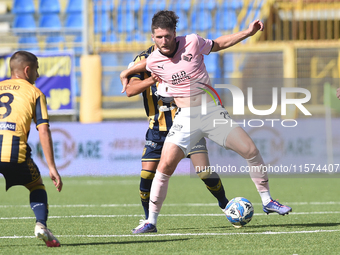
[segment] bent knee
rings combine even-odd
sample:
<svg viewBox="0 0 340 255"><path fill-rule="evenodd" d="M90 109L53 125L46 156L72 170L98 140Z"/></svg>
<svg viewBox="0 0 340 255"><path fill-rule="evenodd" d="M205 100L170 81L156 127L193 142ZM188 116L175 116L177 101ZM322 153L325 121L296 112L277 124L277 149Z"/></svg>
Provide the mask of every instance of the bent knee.
<svg viewBox="0 0 340 255"><path fill-rule="evenodd" d="M259 153L259 151L255 145L254 145L252 149L251 147L251 149L248 153L247 159L248 158L249 159L254 157L258 155Z"/></svg>
<svg viewBox="0 0 340 255"><path fill-rule="evenodd" d="M254 143L250 143L252 144L249 144L245 150L243 151L241 156L242 156L246 159L250 159L256 156L257 154L258 156L259 151Z"/></svg>
<svg viewBox="0 0 340 255"><path fill-rule="evenodd" d="M174 161L170 160L161 160L158 166L157 171L167 175L172 175L175 170L177 166L177 165Z"/></svg>
<svg viewBox="0 0 340 255"><path fill-rule="evenodd" d="M27 189L31 191L41 187L43 184L42 178L40 176L40 178L33 182L28 184L24 185Z"/></svg>

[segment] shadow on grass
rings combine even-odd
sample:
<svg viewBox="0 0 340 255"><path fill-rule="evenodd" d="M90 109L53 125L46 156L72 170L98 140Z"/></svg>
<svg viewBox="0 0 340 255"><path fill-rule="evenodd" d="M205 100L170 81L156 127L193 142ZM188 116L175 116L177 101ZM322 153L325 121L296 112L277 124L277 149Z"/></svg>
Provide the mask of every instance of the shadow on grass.
<svg viewBox="0 0 340 255"><path fill-rule="evenodd" d="M198 228L186 227L188 228L184 227L177 227L175 228L166 228L167 231L179 231L177 230L186 231L191 231L202 232L204 228ZM207 230L209 230L208 227Z"/></svg>
<svg viewBox="0 0 340 255"><path fill-rule="evenodd" d="M263 225L259 225L251 226L255 228L273 227L277 227L294 228L299 228L304 227L308 228L319 227L330 227L339 226L340 224L340 223L322 223L318 222L320 223L309 223L301 224L303 223L297 224L279 224Z"/></svg>
<svg viewBox="0 0 340 255"><path fill-rule="evenodd" d="M284 224L276 224L256 225L251 225L251 222L250 224L245 226L240 230L245 230L245 229L250 232L251 232L252 229L258 229L263 228L261 229L268 230L274 228L290 228L288 229L297 228L307 228L326 227L333 227L340 226L340 223L315 223L295 224L288 224L290 223ZM228 226L212 227L211 229L227 230L234 229L235 229L233 226L229 225Z"/></svg>
<svg viewBox="0 0 340 255"><path fill-rule="evenodd" d="M169 242L184 241L192 239L190 238L183 238L179 239L161 240L154 240L146 239L148 240L130 241L125 241L107 242L99 242L83 243L65 244L60 245L63 247L68 246L79 246L98 245L106 245L123 244L127 244L146 243L158 243Z"/></svg>

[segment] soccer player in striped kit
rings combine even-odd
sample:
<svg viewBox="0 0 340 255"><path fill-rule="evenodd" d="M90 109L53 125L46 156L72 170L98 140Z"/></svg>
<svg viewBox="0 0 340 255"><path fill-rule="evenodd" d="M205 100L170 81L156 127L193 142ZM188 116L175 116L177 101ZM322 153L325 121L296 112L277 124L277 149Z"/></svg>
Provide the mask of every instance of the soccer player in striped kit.
<svg viewBox="0 0 340 255"><path fill-rule="evenodd" d="M33 85L39 76L38 69L38 59L34 54L24 51L18 51L12 55L10 61L11 79L0 82L0 172L5 177L6 183L6 190L15 185L21 185L26 187L30 193L29 198L31 207L36 217L35 236L44 241L48 247L59 247L60 243L57 239L47 227L46 223L48 214L48 209L47 194L38 168L31 157L31 149L27 143L32 118L34 120L49 170L49 174L57 190L61 191L63 184L60 176L55 165L51 135L49 127L49 120L47 110L46 99L43 93Z"/></svg>

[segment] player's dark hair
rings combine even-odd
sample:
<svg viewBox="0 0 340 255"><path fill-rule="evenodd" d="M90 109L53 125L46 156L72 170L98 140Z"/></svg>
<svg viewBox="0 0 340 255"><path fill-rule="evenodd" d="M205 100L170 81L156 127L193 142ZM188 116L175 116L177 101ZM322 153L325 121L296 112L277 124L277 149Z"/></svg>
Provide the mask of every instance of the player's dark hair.
<svg viewBox="0 0 340 255"><path fill-rule="evenodd" d="M164 10L166 11L160 11L155 14L154 15L152 19L151 30L153 34L154 32L154 30L158 28L164 29L168 29L175 30L177 26L177 24L179 17L172 11Z"/></svg>
<svg viewBox="0 0 340 255"><path fill-rule="evenodd" d="M30 66L34 64L38 61L38 58L33 54L29 52L25 51L17 51L11 56L10 61L11 69L15 67L12 66L12 63L14 63L14 61L23 62L28 63Z"/></svg>

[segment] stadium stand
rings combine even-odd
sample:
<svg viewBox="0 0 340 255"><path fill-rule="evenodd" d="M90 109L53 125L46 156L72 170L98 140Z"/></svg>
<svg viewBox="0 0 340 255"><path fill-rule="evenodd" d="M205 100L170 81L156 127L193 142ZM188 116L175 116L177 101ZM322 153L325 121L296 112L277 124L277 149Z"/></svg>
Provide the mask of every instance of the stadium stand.
<svg viewBox="0 0 340 255"><path fill-rule="evenodd" d="M46 14L41 14L39 20L39 27L42 28L47 28L55 30L60 30L62 26L61 23L59 16L59 14L53 13L48 13Z"/></svg>
<svg viewBox="0 0 340 255"><path fill-rule="evenodd" d="M340 37L340 18L339 14L340 0L325 1L317 0L179 0L88 0L88 17L89 49L90 53L103 55L112 53L103 67L103 79L106 85L103 84L103 96L106 98L115 97L109 107L122 107L121 100L117 105L114 101L118 97L124 97L120 92L120 87L118 75L120 70L124 69L134 56L152 44L150 33L151 19L154 13L162 9L174 10L180 18L177 29L177 35L181 35L195 32L206 38L214 39L222 35L239 31L246 28L251 20L258 18L264 21L266 30L246 40L245 44L254 45L255 42L288 42L304 41L311 43L326 40L337 42ZM0 26L0 33L4 34L0 43L0 47L50 50L73 49L77 57L76 66L78 84L80 79L79 57L82 53L83 38L82 31L84 22L82 13L85 0L6 0L9 15L0 19L0 22L7 21L7 27L1 32L2 22ZM208 71L212 77L220 78L251 76L259 73L256 65L248 64L261 59L250 54L229 52L220 54L211 54L205 58ZM305 67L296 66L296 75L310 76L312 72L308 64L311 59L305 51L295 48L295 55L302 58ZM277 63L268 66L273 70L281 65L282 55L277 58ZM286 73L281 70L272 72L279 74ZM328 58L333 54L338 51L332 51ZM327 64L328 59L321 63ZM291 70L290 74L295 75Z"/></svg>
<svg viewBox="0 0 340 255"><path fill-rule="evenodd" d="M12 13L17 14L31 14L35 13L35 8L34 4L32 0L14 0L12 11Z"/></svg>
<svg viewBox="0 0 340 255"><path fill-rule="evenodd" d="M192 12L191 17L191 28L192 32L208 31L208 30L212 29L212 22L213 24L212 18L211 11L207 10L209 9L201 8L198 5L198 8Z"/></svg>
<svg viewBox="0 0 340 255"><path fill-rule="evenodd" d="M79 56L82 52L82 47L78 46L74 46L76 47L73 47L73 49L78 56L79 53ZM79 44L82 43L83 39L82 36L76 36L74 40L74 42Z"/></svg>
<svg viewBox="0 0 340 255"><path fill-rule="evenodd" d="M39 49L38 44L38 40L36 36L28 35L29 36L25 35L27 36L20 37L18 41L20 46L19 45L19 50L34 51L40 50Z"/></svg>
<svg viewBox="0 0 340 255"><path fill-rule="evenodd" d="M133 32L138 29L138 20L137 15L140 8L140 1L134 0L130 0L124 1L120 0L118 6L118 8L116 8L116 19L115 26L113 27L117 27L118 34L119 33L129 33Z"/></svg>
<svg viewBox="0 0 340 255"><path fill-rule="evenodd" d="M40 0L39 5L39 12L43 14L52 13L60 13L60 4L58 0Z"/></svg>
<svg viewBox="0 0 340 255"><path fill-rule="evenodd" d="M109 14L105 11L94 12L94 32L95 34L100 33L105 33L109 31L110 31L110 23L111 25Z"/></svg>
<svg viewBox="0 0 340 255"><path fill-rule="evenodd" d="M192 7L191 0L171 0L169 4L169 9L172 10L183 10L183 11L188 13Z"/></svg>
<svg viewBox="0 0 340 255"><path fill-rule="evenodd" d="M107 12L112 12L114 8L114 1L108 0L93 0L94 10L96 12L100 11Z"/></svg>
<svg viewBox="0 0 340 255"><path fill-rule="evenodd" d="M158 0L151 1L153 0L149 1L146 1L148 2L144 5L142 15L142 30L145 34L146 33L150 32L151 27L151 23L152 17L157 11L166 9L166 1L164 0L156 1Z"/></svg>
<svg viewBox="0 0 340 255"><path fill-rule="evenodd" d="M36 23L33 14L20 14L15 16L13 24L13 28L20 28L29 29L36 28Z"/></svg>
<svg viewBox="0 0 340 255"><path fill-rule="evenodd" d="M66 14L66 18L64 27L67 28L73 28L71 29L78 28L78 29L82 28L83 24L82 19L82 14L80 13L74 12L70 12Z"/></svg>
<svg viewBox="0 0 340 255"><path fill-rule="evenodd" d="M69 0L67 4L67 6L65 12L68 13L81 13L82 11L83 5L83 1L81 0Z"/></svg>
<svg viewBox="0 0 340 255"><path fill-rule="evenodd" d="M47 36L46 39L46 50L56 51L58 50L65 49L65 47L64 46L60 47L60 45L64 45L65 41L65 38L62 36L55 36L51 35L53 36Z"/></svg>

